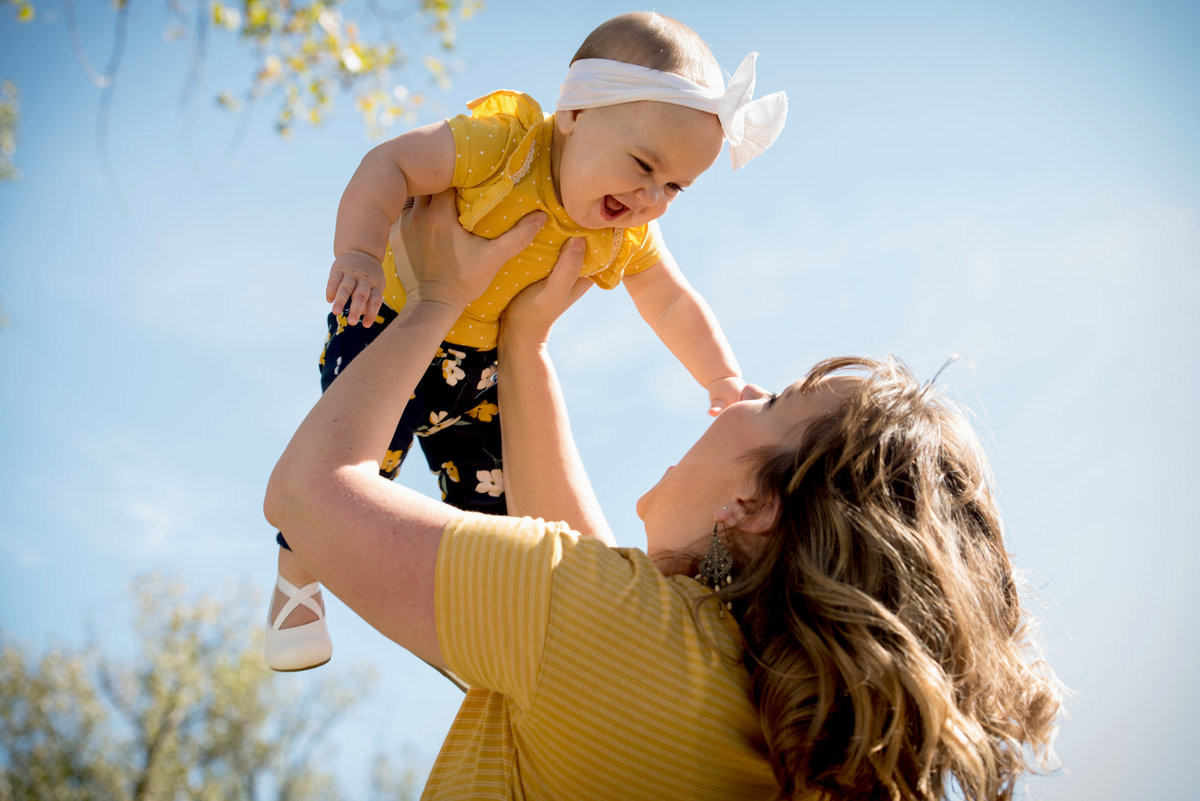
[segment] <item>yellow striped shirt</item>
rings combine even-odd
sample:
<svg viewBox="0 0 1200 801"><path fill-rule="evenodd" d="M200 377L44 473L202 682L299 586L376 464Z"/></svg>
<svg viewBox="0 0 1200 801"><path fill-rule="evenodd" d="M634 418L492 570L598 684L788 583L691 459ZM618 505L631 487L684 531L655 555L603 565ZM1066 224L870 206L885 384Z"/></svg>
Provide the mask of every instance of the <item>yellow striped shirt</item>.
<svg viewBox="0 0 1200 801"><path fill-rule="evenodd" d="M423 799L525 799L535 801L673 799L773 799L778 791L764 753L757 715L748 695L748 676L741 662L741 636L731 616L719 617L712 602L693 612L692 603L707 591L688 577L665 577L642 552L631 549L612 549L566 530L565 524L465 513L446 527L437 560L435 601L438 636L448 667L472 686L447 737L424 792Z"/></svg>

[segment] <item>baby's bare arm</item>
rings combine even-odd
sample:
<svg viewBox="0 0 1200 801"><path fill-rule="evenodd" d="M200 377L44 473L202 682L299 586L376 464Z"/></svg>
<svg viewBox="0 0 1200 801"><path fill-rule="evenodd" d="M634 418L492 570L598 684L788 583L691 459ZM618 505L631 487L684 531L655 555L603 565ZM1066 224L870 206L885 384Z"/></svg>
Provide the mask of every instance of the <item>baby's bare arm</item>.
<svg viewBox="0 0 1200 801"><path fill-rule="evenodd" d="M339 205L334 238L335 256L326 289L326 297L338 314L350 300L349 324L354 324L360 320L369 327L382 304L384 279L381 263L385 255L390 230L409 196L436 194L449 187L452 181L455 157L453 138L448 124L443 121L405 133L374 148L365 156L346 187Z"/></svg>
<svg viewBox="0 0 1200 801"><path fill-rule="evenodd" d="M639 273L625 277L624 283L641 315L668 348L710 394L710 413L715 415L739 398L745 385L740 368L712 310L701 296L687 281L670 255L664 251L664 258L653 266Z"/></svg>

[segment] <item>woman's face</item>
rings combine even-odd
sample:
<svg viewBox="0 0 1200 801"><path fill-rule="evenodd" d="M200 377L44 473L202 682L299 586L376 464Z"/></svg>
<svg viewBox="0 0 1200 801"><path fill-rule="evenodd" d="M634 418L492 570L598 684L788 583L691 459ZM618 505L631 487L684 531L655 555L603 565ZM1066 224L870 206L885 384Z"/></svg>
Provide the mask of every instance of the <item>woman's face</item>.
<svg viewBox="0 0 1200 801"><path fill-rule="evenodd" d="M858 378L837 375L802 393L799 380L778 394L737 402L726 408L676 464L638 500L636 509L646 528L648 554L652 555L684 552L710 534L716 519L734 527L740 523L740 516L760 507L755 476L760 461L755 456L762 447L800 441L808 422L832 410L847 395L848 383L856 385Z"/></svg>

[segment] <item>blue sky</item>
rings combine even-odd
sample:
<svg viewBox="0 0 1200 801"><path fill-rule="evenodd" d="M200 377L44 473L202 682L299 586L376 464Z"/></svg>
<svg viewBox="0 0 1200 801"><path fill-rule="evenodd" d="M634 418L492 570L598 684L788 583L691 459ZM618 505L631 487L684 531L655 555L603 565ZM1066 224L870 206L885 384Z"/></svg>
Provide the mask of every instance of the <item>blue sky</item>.
<svg viewBox="0 0 1200 801"><path fill-rule="evenodd" d="M720 316L749 380L779 388L827 355L896 353L927 378L952 354L964 356L939 380L975 412L1002 496L1010 548L1033 590L1049 659L1074 693L1058 744L1066 772L1028 783L1034 799L1193 798L1190 737L1200 704L1194 568L1200 554L1194 499L1200 290L1200 12L1193 3L1021 2L769 3L664 2L656 7L699 30L728 71L759 50L759 93L786 89L792 106L788 127L768 154L734 174L724 156L662 220L671 251ZM11 323L0 336L0 629L37 646L81 643L93 632L123 642L128 579L143 569L165 569L200 590L240 580L269 588L275 551L259 505L269 469L318 393L315 359L323 337L324 290L339 192L370 143L345 98L330 126L278 141L263 107L233 157L228 153L236 122L206 101L249 69L232 44L215 38L200 102L179 108L185 72L183 48L161 41L168 17L161 6L136 4L108 139L122 201L115 202L99 167L93 133L98 96L75 62L62 21L46 3L38 23L18 28L7 9L0 16L0 78L16 79L22 90L21 183L0 185L0 298ZM645 544L632 504L707 424L705 397L641 323L624 293L593 291L558 325L553 345L583 457L622 545ZM467 100L499 87L525 90L549 106L578 41L604 18L635 7L610 3L494 2L460 30L454 86L432 94L422 122L459 111ZM383 677L376 693L336 734L339 770L354 778L365 743L381 740L431 758L451 720L457 692L337 604L331 606L336 658L324 671L374 663ZM83 35L97 62L105 59L110 35L107 8L81 8ZM413 463L401 479L431 492L432 480Z"/></svg>

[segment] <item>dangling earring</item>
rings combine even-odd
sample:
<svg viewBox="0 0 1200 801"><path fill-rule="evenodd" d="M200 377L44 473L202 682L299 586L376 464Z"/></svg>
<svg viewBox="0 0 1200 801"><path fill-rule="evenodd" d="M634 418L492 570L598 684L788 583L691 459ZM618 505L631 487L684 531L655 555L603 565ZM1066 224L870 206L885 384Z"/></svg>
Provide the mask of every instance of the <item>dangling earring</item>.
<svg viewBox="0 0 1200 801"><path fill-rule="evenodd" d="M714 526L710 545L698 565L699 573L694 577L696 581L711 587L714 593L732 582L733 557L718 535L719 530L724 527L718 521ZM731 602L724 602L719 608L720 616L724 617L725 608L732 609Z"/></svg>

